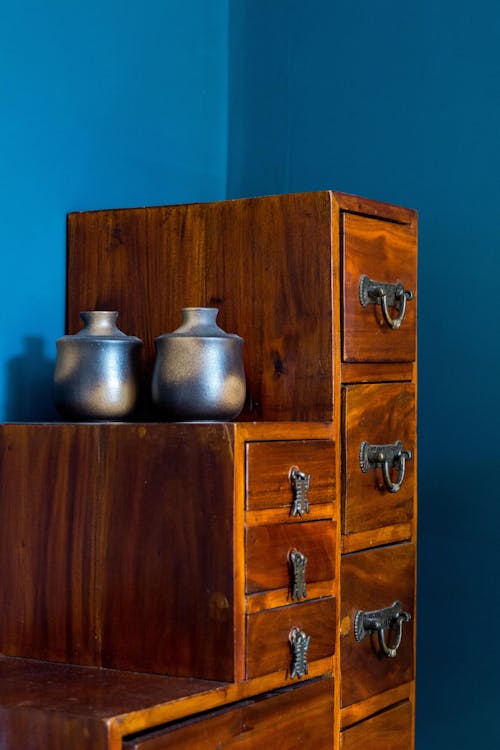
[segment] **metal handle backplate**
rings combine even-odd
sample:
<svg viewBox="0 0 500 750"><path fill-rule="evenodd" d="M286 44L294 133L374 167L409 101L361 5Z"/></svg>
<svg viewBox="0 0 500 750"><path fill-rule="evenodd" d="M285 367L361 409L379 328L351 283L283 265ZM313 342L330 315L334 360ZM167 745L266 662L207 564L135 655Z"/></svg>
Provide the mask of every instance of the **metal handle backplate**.
<svg viewBox="0 0 500 750"><path fill-rule="evenodd" d="M383 609L372 611L358 611L355 616L354 623L354 633L356 642L361 642L365 637L369 636L373 633L377 633L379 645L382 653L388 657L394 658L401 643L402 637L402 624L409 621L412 617L409 613L402 610L401 602L396 601L389 607ZM391 645L387 644L386 635L387 630L395 633L393 641Z"/></svg>
<svg viewBox="0 0 500 750"><path fill-rule="evenodd" d="M304 554L295 549L290 551L288 556L290 569L290 580L291 598L294 600L299 600L307 597L306 584L306 568L308 559Z"/></svg>
<svg viewBox="0 0 500 750"><path fill-rule="evenodd" d="M310 636L307 636L305 632L296 626L289 632L289 640L292 652L292 661L290 675L292 679L296 677L299 679L308 674L308 670L307 655L310 642Z"/></svg>
<svg viewBox="0 0 500 750"><path fill-rule="evenodd" d="M308 492L310 484L311 475L303 472L297 467L293 467L290 472L290 480L293 492L293 499L290 514L293 516L302 516L306 513L310 513L309 505Z"/></svg>
<svg viewBox="0 0 500 750"><path fill-rule="evenodd" d="M405 317L407 301L413 299L414 295L412 291L405 289L403 284L399 280L394 283L374 281L364 274L360 277L359 290L359 295L361 306L366 307L370 304L380 304L384 319L389 328L394 329L399 329ZM398 310L398 314L396 318L392 318L388 308L393 308Z"/></svg>
<svg viewBox="0 0 500 750"><path fill-rule="evenodd" d="M370 444L366 441L361 442L359 455L360 467L363 473L367 472L371 469L381 468L385 485L388 491L392 493L397 493L400 489L405 475L406 461L412 459L412 451L404 449L402 442L398 440L394 444L380 445ZM391 469L396 469L398 473L397 479L394 483L391 476Z"/></svg>

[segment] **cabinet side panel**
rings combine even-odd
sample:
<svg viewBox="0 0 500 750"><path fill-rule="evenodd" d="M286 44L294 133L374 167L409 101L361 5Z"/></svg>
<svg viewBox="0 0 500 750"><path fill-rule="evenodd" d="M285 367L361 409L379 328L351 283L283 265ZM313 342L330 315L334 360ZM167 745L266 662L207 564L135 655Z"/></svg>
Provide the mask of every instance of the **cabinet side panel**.
<svg viewBox="0 0 500 750"><path fill-rule="evenodd" d="M102 499L105 517L102 530L103 564L103 660L104 666L140 671L228 680L233 678L234 663L233 628L233 492L232 435L224 425L149 425L108 426L103 429L101 450Z"/></svg>
<svg viewBox="0 0 500 750"><path fill-rule="evenodd" d="M2 531L2 542L0 546L0 612L0 651L6 655L19 656L89 665L99 664L99 605L95 566L96 554L95 523L96 475L96 431L91 426L59 425L18 425L2 425L0 433L0 527Z"/></svg>

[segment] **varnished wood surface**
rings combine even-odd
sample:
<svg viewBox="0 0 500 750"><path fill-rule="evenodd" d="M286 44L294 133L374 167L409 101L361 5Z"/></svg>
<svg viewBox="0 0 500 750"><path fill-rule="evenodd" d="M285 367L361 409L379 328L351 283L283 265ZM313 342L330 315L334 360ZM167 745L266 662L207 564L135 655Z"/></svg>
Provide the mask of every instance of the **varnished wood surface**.
<svg viewBox="0 0 500 750"><path fill-rule="evenodd" d="M300 524L277 524L249 527L246 531L246 592L250 593L281 588L290 589L291 577L289 554L294 550L302 553L307 559L305 579L306 584L331 580L335 577L335 565L337 554L335 542L335 525L328 521L304 522Z"/></svg>
<svg viewBox="0 0 500 750"><path fill-rule="evenodd" d="M351 534L343 534L341 544L343 554L384 545L396 542L407 541L411 539L413 534L413 523L402 524L394 525Z"/></svg>
<svg viewBox="0 0 500 750"><path fill-rule="evenodd" d="M371 468L364 474L360 467L360 447L363 441L376 445L394 444L398 440L402 441L404 448L411 451L414 457L416 436L415 429L415 387L411 384L384 383L344 387L343 392L343 533L363 532L381 527L405 524L410 521L413 513L415 470L415 459L407 460L404 480L399 491L392 494L386 489L380 468ZM397 481L397 470L392 470L392 481Z"/></svg>
<svg viewBox="0 0 500 750"><path fill-rule="evenodd" d="M97 473L95 468L98 451L98 429L89 425L74 426L61 424L32 425L15 424L0 426L0 527L3 533L0 548L0 653L11 655L94 664L100 659L98 562L99 558L98 542L95 535L95 520L100 511Z"/></svg>
<svg viewBox="0 0 500 750"><path fill-rule="evenodd" d="M343 384L358 383L395 382L411 381L414 377L414 363L388 363L384 362L380 363L356 363L346 362L341 364L341 380Z"/></svg>
<svg viewBox="0 0 500 750"><path fill-rule="evenodd" d="M300 628L311 638L308 653L308 662L322 659L334 653L335 645L336 600L332 597L300 603L248 615L247 622L247 679L280 670L290 671L291 653L289 638L290 631L294 628Z"/></svg>
<svg viewBox="0 0 500 750"><path fill-rule="evenodd" d="M180 326L182 306L208 306L220 308L218 325L243 337L248 400L242 419L332 421L333 387L331 274L332 260L331 193L323 192L187 205L76 213L68 216L68 259L67 330L72 333L80 328L79 311L101 309L118 310L121 329L144 340L144 393L148 392L154 357L154 337Z"/></svg>
<svg viewBox="0 0 500 750"><path fill-rule="evenodd" d="M335 499L335 478L334 443L329 441L285 441L249 443L247 447L247 510L254 510L266 508L283 507L285 511L283 521L288 516L294 497L290 475L291 469L296 468L311 476L308 496L310 505L332 503Z"/></svg>
<svg viewBox="0 0 500 750"><path fill-rule="evenodd" d="M342 706L347 706L410 681L413 677L414 593L415 548L413 544L406 543L345 555L341 559L341 588L342 594L341 619L341 684ZM390 606L397 600L401 601L402 609L411 615L412 619L402 625L403 637L395 658L386 657L380 652L377 636L367 637L362 642L356 642L354 634L354 619L357 611L372 611Z"/></svg>
<svg viewBox="0 0 500 750"><path fill-rule="evenodd" d="M415 684L414 681L410 683L405 683L396 687L375 695L358 703L354 703L341 709L341 728L346 728L363 720L391 706L404 701L409 701L414 705L414 692Z"/></svg>
<svg viewBox="0 0 500 750"><path fill-rule="evenodd" d="M409 750L413 747L412 708L410 703L407 701L398 705L343 731L341 735L341 750L359 750L364 747L373 750Z"/></svg>
<svg viewBox="0 0 500 750"><path fill-rule="evenodd" d="M418 213L413 209L395 205L359 196L347 194L342 192L333 191L333 196L335 203L340 211L363 215L409 225L416 226Z"/></svg>
<svg viewBox="0 0 500 750"><path fill-rule="evenodd" d="M343 216L343 360L349 362L412 362L416 355L416 236L414 227L348 214ZM399 329L392 329L384 321L380 304L370 304L364 307L360 303L359 284L362 274L375 281L394 283L399 280L415 297L407 303L405 317ZM398 311L391 309L391 317L397 317Z"/></svg>
<svg viewBox="0 0 500 750"><path fill-rule="evenodd" d="M268 695L188 720L124 742L124 750L166 750L170 748L177 750L217 750L236 747L242 750L253 750L266 744L275 744L282 750L297 750L298 746L306 750L331 750L333 742L333 715L331 709L333 681L327 678Z"/></svg>

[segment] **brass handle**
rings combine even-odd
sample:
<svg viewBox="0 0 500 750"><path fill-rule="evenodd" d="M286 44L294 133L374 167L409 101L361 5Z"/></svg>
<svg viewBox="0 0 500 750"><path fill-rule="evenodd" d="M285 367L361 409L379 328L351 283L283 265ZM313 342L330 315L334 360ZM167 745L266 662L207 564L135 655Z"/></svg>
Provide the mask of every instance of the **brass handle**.
<svg viewBox="0 0 500 750"><path fill-rule="evenodd" d="M297 467L293 467L291 470L289 475L293 493L293 499L290 513L293 517L298 515L302 517L306 513L310 512L309 506L308 493L310 483L311 475L303 472Z"/></svg>
<svg viewBox="0 0 500 750"><path fill-rule="evenodd" d="M410 614L402 610L400 601L396 601L389 607L382 609L368 612L364 611L358 611L355 616L354 623L354 633L356 642L360 642L366 637L376 632L378 637L379 646L383 654L390 658L396 657L397 652L402 640L402 626L404 622L408 622L411 618ZM392 630L395 634L392 645L388 645L386 638L386 631Z"/></svg>
<svg viewBox="0 0 500 750"><path fill-rule="evenodd" d="M308 558L304 554L299 551L294 549L289 552L288 558L290 567L291 589L291 595L292 599L297 600L307 597L305 573L306 575L306 567Z"/></svg>
<svg viewBox="0 0 500 750"><path fill-rule="evenodd" d="M366 308L369 304L380 304L385 321L389 328L395 330L399 329L405 317L407 301L413 299L414 295L412 291L406 290L400 280L393 283L374 281L365 275L361 275L359 286L359 294L361 305ZM397 308L399 312L396 318L392 318L389 312L389 307Z"/></svg>
<svg viewBox="0 0 500 750"><path fill-rule="evenodd" d="M290 673L291 678L297 677L299 679L308 674L307 654L310 642L310 636L307 636L306 633L296 626L289 632L289 640L292 652L292 661Z"/></svg>
<svg viewBox="0 0 500 750"><path fill-rule="evenodd" d="M363 473L367 472L372 468L381 468L385 485L389 492L394 493L399 491L405 476L406 461L412 459L412 452L403 448L402 442L398 440L394 444L384 445L376 445L370 444L366 441L362 442L360 448L360 466ZM393 482L391 476L391 468L396 468L398 472L397 482Z"/></svg>

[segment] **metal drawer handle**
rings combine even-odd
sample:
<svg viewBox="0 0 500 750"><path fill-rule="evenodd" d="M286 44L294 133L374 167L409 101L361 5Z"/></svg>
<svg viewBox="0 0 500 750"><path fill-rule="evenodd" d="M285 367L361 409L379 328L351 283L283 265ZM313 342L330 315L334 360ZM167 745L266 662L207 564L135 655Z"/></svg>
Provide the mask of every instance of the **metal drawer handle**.
<svg viewBox="0 0 500 750"><path fill-rule="evenodd" d="M397 601L388 608L368 612L362 611L358 611L355 616L354 623L354 633L356 642L361 642L365 637L377 632L380 649L383 653L390 658L394 658L401 643L402 637L402 623L410 621L411 615L407 612L401 610L401 602ZM391 630L396 633L394 642L391 647L387 644L385 634L387 630Z"/></svg>
<svg viewBox="0 0 500 750"><path fill-rule="evenodd" d="M412 459L412 452L403 448L402 442L398 440L394 444L384 445L376 445L370 444L366 441L362 442L360 448L360 466L363 473L367 472L372 468L381 468L386 488L389 492L394 493L399 491L405 476L406 461ZM397 482L393 482L391 478L391 468L396 468L398 472Z"/></svg>
<svg viewBox="0 0 500 750"><path fill-rule="evenodd" d="M293 467L290 472L290 480L293 492L293 500L291 510L291 515L296 516L298 515L302 517L305 513L310 513L309 505L308 494L310 483L311 475L303 472L297 467Z"/></svg>
<svg viewBox="0 0 500 750"><path fill-rule="evenodd" d="M299 679L308 674L307 654L310 641L310 636L307 636L306 633L299 628L295 627L290 631L289 640L292 651L292 661L290 675L291 679L297 677Z"/></svg>
<svg viewBox="0 0 500 750"><path fill-rule="evenodd" d="M393 283L373 281L367 275L362 275L360 279L359 290L360 301L362 306L366 307L370 304L380 304L386 324L392 329L399 329L403 321L406 311L407 300L412 300L414 296L413 292L404 288L403 284L399 281ZM389 306L399 310L399 315L395 318L391 318L389 311Z"/></svg>
<svg viewBox="0 0 500 750"><path fill-rule="evenodd" d="M306 573L307 558L304 554L297 550L290 550L288 557L290 566L291 588L291 595L292 599L297 600L307 597L306 586L306 581L305 577Z"/></svg>

